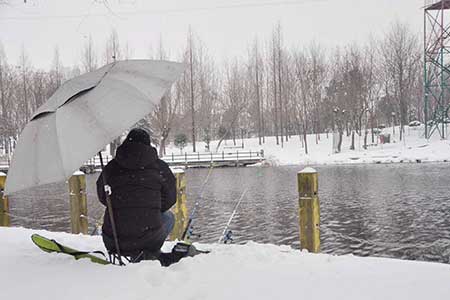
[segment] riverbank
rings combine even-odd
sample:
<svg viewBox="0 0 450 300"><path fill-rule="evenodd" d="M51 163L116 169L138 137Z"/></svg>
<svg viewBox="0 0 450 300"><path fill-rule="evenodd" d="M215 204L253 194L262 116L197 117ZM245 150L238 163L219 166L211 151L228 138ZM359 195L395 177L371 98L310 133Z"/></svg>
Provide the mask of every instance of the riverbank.
<svg viewBox="0 0 450 300"><path fill-rule="evenodd" d="M315 165L338 164L393 163L442 162L450 162L450 143L449 139L441 140L437 133L428 140L423 137L424 129L423 126L405 128L405 138L400 142L399 137L399 127L383 129L383 133L391 134L391 143L385 144L380 144L377 135L373 143L369 134L368 139L368 148L363 150L364 137L355 134L355 150L350 150L351 136L343 136L341 153L333 153L333 140L331 134L320 133L320 140L316 139L316 135L311 134L307 136L308 154L306 154L304 145L298 136L293 136L281 146L281 140L277 146L275 137L266 137L263 144L259 145L258 138L237 139L235 146L232 140L222 142L219 151L231 152L242 151L259 151L263 149L267 164L272 165ZM167 154L180 154L179 150L172 146L167 148ZM205 144L201 142L197 144L198 151L205 152ZM217 141L212 141L210 147L212 151L216 149ZM192 145L187 145L184 151L192 151Z"/></svg>
<svg viewBox="0 0 450 300"><path fill-rule="evenodd" d="M450 264L429 263L380 258L364 258L352 256L335 256L323 254L311 254L299 251L286 246L250 243L243 245L225 245L213 244L197 245L200 248L212 250L212 253L185 259L179 263L167 268L160 267L158 262L150 261L124 267L97 265L84 260L76 261L71 256L45 253L32 244L30 237L32 233L39 233L81 250L104 250L99 236L87 236L18 228L0 228L0 281L2 285L2 296L6 299L45 299L59 297L67 300L72 299L160 299L265 299L301 297L301 298L358 300L363 299L421 299L447 299L450 294Z"/></svg>

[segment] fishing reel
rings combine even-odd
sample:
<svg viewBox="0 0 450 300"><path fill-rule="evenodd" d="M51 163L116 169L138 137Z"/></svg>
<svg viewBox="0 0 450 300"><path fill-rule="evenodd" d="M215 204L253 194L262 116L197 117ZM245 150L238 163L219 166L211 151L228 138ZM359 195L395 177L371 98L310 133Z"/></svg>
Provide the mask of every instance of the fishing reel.
<svg viewBox="0 0 450 300"><path fill-rule="evenodd" d="M224 244L233 243L233 241L232 234L233 234L231 230L228 230L224 236L223 240L224 242Z"/></svg>
<svg viewBox="0 0 450 300"><path fill-rule="evenodd" d="M200 238L201 236L201 234L194 233L194 227L192 226L190 226L187 233L188 233L187 235L187 239L190 239L192 237L196 237Z"/></svg>

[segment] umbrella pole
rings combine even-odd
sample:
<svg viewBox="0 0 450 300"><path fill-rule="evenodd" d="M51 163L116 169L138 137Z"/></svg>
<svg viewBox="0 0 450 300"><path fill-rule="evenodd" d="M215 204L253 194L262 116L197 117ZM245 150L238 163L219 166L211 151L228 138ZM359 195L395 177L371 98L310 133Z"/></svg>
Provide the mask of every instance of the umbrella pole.
<svg viewBox="0 0 450 300"><path fill-rule="evenodd" d="M111 190L110 186L106 184L106 176L104 172L104 165L102 156L101 151L97 154L99 155L102 172L102 176L106 198L107 207L111 224L112 228L114 241L120 265L125 265L122 260L119 244L116 227L113 212L112 203L110 198Z"/></svg>

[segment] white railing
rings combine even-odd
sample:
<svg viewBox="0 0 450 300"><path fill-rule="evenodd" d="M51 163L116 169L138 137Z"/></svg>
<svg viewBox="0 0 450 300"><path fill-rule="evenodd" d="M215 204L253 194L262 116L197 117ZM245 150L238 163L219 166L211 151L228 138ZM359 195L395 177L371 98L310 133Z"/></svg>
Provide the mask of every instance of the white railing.
<svg viewBox="0 0 450 300"><path fill-rule="evenodd" d="M263 150L259 151L241 151L237 150L235 151L228 151L204 153L196 152L198 153L188 153L178 154L172 153L161 158L163 160L167 162L182 162L186 163L193 162L200 162L231 161L254 160L264 160L264 154Z"/></svg>

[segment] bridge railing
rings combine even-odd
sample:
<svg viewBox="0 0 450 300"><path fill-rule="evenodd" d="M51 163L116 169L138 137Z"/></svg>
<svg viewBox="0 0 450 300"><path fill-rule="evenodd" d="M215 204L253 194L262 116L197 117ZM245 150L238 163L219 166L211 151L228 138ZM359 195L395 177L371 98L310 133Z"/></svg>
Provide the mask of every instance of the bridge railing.
<svg viewBox="0 0 450 300"><path fill-rule="evenodd" d="M0 165L9 165L11 160L11 157L7 155L0 155Z"/></svg>
<svg viewBox="0 0 450 300"><path fill-rule="evenodd" d="M101 166L100 159L98 155L95 156L84 163L84 165L95 166ZM102 154L103 162L105 166L109 161L111 161L113 157L110 155L106 154Z"/></svg>
<svg viewBox="0 0 450 300"><path fill-rule="evenodd" d="M204 161L206 162L211 161L228 161L253 160L264 160L264 154L263 150L259 151L241 151L237 150L235 151L225 151L219 152L199 153L201 152L194 153L190 153L176 154L172 153L168 155L162 157L161 159L167 162L190 162L195 161L199 162Z"/></svg>

